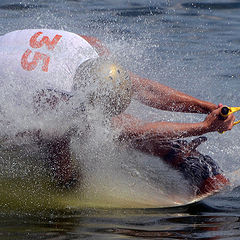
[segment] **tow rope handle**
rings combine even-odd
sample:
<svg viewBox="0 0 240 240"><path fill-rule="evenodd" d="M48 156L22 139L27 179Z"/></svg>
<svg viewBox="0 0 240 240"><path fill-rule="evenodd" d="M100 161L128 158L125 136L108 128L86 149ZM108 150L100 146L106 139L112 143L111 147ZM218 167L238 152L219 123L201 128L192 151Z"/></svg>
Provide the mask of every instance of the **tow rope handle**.
<svg viewBox="0 0 240 240"><path fill-rule="evenodd" d="M240 111L240 107L231 107L225 106L223 107L222 108L220 114L220 115L223 119L229 116L229 115L238 111ZM236 125L240 123L240 120L239 120L233 123L235 124L232 125ZM218 132L221 133L225 133L223 132Z"/></svg>

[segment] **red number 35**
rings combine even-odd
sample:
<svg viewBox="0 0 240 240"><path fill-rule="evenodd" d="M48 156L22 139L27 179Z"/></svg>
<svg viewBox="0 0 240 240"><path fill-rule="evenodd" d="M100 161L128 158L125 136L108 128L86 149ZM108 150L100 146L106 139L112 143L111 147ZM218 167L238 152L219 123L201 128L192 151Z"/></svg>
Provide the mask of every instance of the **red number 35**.
<svg viewBox="0 0 240 240"><path fill-rule="evenodd" d="M40 52L35 52L33 58L33 60L29 62L28 59L28 58L32 53L33 52L29 49L27 49L22 56L21 61L21 65L24 70L31 71L35 69L40 61L42 62L42 71L47 72L48 72L48 67L50 60L50 56L47 55ZM55 35L55 36L51 42L49 38L50 37L45 36L39 41L37 41L37 38L42 34L44 33L40 32L37 32L31 37L30 41L30 45L31 47L36 49L40 48L45 44L48 50L52 51L55 47L59 41L62 37L61 35Z"/></svg>

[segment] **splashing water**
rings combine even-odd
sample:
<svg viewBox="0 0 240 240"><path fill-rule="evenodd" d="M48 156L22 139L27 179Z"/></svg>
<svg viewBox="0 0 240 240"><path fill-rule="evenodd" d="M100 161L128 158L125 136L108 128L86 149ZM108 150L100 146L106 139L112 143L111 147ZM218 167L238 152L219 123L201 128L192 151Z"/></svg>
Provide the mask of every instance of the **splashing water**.
<svg viewBox="0 0 240 240"><path fill-rule="evenodd" d="M5 87L0 88L1 111L0 122L0 130L3 136L3 141L1 147L1 176L6 176L14 179L28 177L34 174L37 179L45 174L42 157L38 151L38 147L32 143L32 138L14 137L18 132L29 130L40 129L46 138L50 135L62 135L73 126L78 128L78 134L72 138L71 149L82 172L83 177L81 186L75 193L77 200L81 202L86 201L91 205L130 207L155 207L170 206L188 202L191 197L187 183L180 174L163 163L160 159L146 155L123 146L119 146L115 141L115 132L106 122L103 116L95 109L88 112L87 121L91 123L91 128L86 130L86 116L79 115L75 117L76 102L72 102L69 106L62 105L55 111L48 111L44 113L44 117L36 115L32 103L32 96L30 92L21 90L22 86L16 86L12 84L12 88L24 93L21 97L21 101L14 101L13 96L9 95ZM104 40L114 56L123 66L128 66L131 70L148 77L181 89L197 97L215 102L219 101L219 96L213 92L215 85L208 75L211 70L203 60L191 65L184 65L182 61L182 54L186 58L194 57L192 52L172 52L173 42L169 42L168 36L172 34L152 18L138 18L139 23L146 23L146 27L142 24L137 34L133 34L137 22L128 28L124 21L118 23L112 18L105 20L106 16L100 11L96 12L96 17L89 22L83 18L82 26L76 26L71 24L72 19L62 19L49 10L44 12L36 12L36 17L31 21L18 23L18 28L50 28L72 30L73 32L94 35ZM238 164L238 157L239 147L235 142L239 134L239 129L224 135L210 134L208 145L204 144L199 148L201 152L211 155L225 171L231 172ZM133 102L127 111L140 118L151 120L190 121L202 121L202 116L186 114L161 112ZM149 25L156 29L163 41L159 42L148 31ZM9 22L7 26L1 29L1 33L6 33L6 28L12 30L13 23ZM233 174L234 184L239 185L239 176ZM232 96L229 92L225 100L232 104ZM214 48L209 52L213 55L218 53ZM215 68L221 69L221 63L216 63ZM11 83L11 73L8 77L9 86ZM200 87L207 84L208 89ZM192 80L195 86L192 90ZM16 192L12 186L12 193ZM82 96L80 101L85 101ZM45 19L51 20L47 23Z"/></svg>
<svg viewBox="0 0 240 240"><path fill-rule="evenodd" d="M1 131L3 134L3 139L1 149L1 179L10 178L10 183L21 179L20 184L28 186L26 195L33 195L40 196L45 188L38 184L37 185L40 190L31 192L33 186L29 183L29 179L34 179L33 184L47 174L47 170L44 167L44 159L45 155L40 153L37 144L32 136L18 136L18 132L31 132L35 130L40 130L43 138L62 136L67 132L74 127L77 131L71 142L71 151L81 171L81 183L79 189L75 190L75 199L77 196L78 206L84 204L81 202L87 202L86 205L122 207L157 207L172 206L187 203L191 197L186 182L177 171L171 169L158 159L120 145L115 141L117 133L111 128L106 116L103 116L99 110L90 106L86 106L86 112L76 114L76 110L80 102L86 102L84 98L83 93L79 96L73 97L69 104L61 104L54 110L45 108L43 112L37 114L33 104L32 91L27 92L25 86L15 86L14 82L1 89L2 106L1 123ZM11 187L6 191L17 194L20 187L12 183ZM23 93L17 97L9 93ZM11 83L11 75L8 81ZM10 85L11 91L7 89ZM176 184L179 182L183 183L180 185ZM32 200L31 196L26 198Z"/></svg>

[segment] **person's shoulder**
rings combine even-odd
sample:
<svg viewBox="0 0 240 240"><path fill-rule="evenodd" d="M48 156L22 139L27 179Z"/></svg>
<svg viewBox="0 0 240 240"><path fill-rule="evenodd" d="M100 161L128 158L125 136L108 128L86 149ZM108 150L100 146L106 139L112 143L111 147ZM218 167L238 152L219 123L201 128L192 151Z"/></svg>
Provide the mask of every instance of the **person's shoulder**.
<svg viewBox="0 0 240 240"><path fill-rule="evenodd" d="M100 56L107 56L109 55L109 51L106 46L104 46L102 42L97 38L92 36L80 35L79 33L79 37L80 36L84 39L93 47L94 47L97 52Z"/></svg>

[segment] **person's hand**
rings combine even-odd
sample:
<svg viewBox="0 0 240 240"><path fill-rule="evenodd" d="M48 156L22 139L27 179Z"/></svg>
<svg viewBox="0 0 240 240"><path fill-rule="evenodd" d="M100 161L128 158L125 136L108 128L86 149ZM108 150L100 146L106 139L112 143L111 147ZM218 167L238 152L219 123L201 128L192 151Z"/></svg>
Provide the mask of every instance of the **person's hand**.
<svg viewBox="0 0 240 240"><path fill-rule="evenodd" d="M209 132L213 132L215 131L222 132L227 131L232 129L235 120L235 116L232 114L230 114L227 118L223 119L220 115L222 104L221 105L219 104L220 107L209 114L204 121L204 123Z"/></svg>
<svg viewBox="0 0 240 240"><path fill-rule="evenodd" d="M206 113L209 114L215 110L219 108L223 107L223 105L224 104L220 103L217 105L209 102L207 108L208 109Z"/></svg>
<svg viewBox="0 0 240 240"><path fill-rule="evenodd" d="M220 108L224 106L222 105L224 104L220 103L218 104L218 108Z"/></svg>

